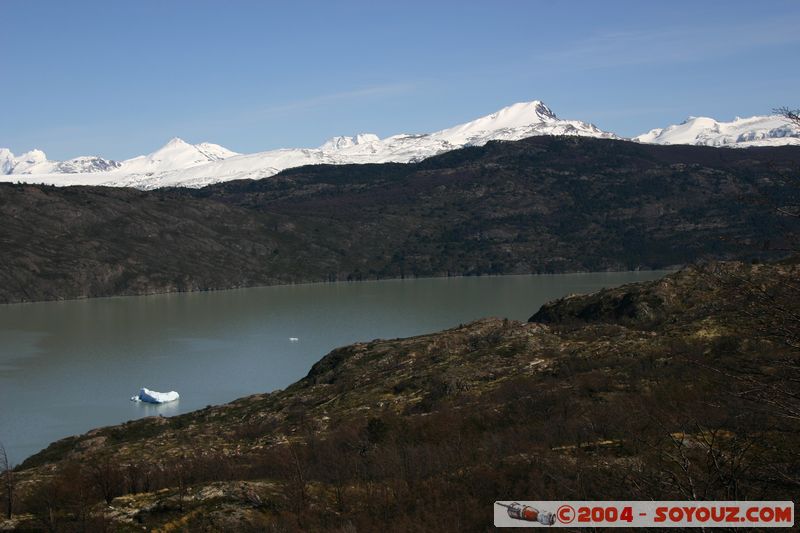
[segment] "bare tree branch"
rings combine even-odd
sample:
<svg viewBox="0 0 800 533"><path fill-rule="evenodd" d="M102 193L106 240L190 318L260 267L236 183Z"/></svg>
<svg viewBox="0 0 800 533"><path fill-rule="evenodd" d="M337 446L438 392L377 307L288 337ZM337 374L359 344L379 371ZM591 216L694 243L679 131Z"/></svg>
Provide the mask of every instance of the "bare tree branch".
<svg viewBox="0 0 800 533"><path fill-rule="evenodd" d="M13 470L9 462L7 454L3 444L0 441L0 475L2 475L2 483L5 495L6 511L6 517L11 520L14 500L14 479Z"/></svg>
<svg viewBox="0 0 800 533"><path fill-rule="evenodd" d="M774 109L773 111L777 114L782 116L790 122L800 126L800 109L791 109L787 106L783 106Z"/></svg>

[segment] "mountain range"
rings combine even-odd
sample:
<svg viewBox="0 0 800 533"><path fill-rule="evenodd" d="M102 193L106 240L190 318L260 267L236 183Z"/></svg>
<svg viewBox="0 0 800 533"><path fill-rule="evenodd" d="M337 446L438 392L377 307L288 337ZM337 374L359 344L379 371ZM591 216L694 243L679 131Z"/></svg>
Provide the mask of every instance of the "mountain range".
<svg viewBox="0 0 800 533"><path fill-rule="evenodd" d="M680 124L651 130L647 133L634 137L633 140L644 143L665 144L685 144L724 147L744 148L758 146L800 145L800 128L790 124L781 115L757 116L746 118L736 117L732 122L719 122L709 117L690 117Z"/></svg>
<svg viewBox="0 0 800 533"><path fill-rule="evenodd" d="M617 139L623 138L586 122L561 119L540 100L511 105L491 114L463 124L428 134L401 134L382 138L370 133L334 137L317 148L301 148L279 149L249 154L241 154L212 143L191 144L176 137L155 152L122 161L115 161L96 156L83 156L64 161L49 161L43 151L35 150L16 156L8 149L0 148L0 181L17 181L58 185L90 185L123 186L145 189L173 186L200 187L214 183L242 179L259 179L272 176L285 169L314 164L355 164L397 162L402 163L417 162L432 156L467 146L481 146L490 141L511 141L539 135L562 135ZM631 139L640 143L659 144L681 144L729 147L800 145L800 128L789 124L779 115L735 119L728 123L704 117L690 117L681 124L655 129Z"/></svg>

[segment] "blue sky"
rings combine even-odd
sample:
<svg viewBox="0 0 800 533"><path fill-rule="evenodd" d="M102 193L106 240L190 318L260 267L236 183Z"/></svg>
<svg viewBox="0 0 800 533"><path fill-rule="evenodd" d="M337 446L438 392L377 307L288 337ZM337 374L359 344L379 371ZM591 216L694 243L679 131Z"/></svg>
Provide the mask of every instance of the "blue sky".
<svg viewBox="0 0 800 533"><path fill-rule="evenodd" d="M117 160L152 151L175 135L192 142L211 141L243 153L290 146L316 146L333 135L373 132L379 135L433 131L481 116L518 101L541 99L561 117L585 120L622 135L633 135L699 114L722 119L768 113L776 106L800 107L800 1L707 1L701 2L545 1L375 2L139 1L135 2L0 0L2 66L0 70L0 145L19 153L38 146L53 160L94 153Z"/></svg>

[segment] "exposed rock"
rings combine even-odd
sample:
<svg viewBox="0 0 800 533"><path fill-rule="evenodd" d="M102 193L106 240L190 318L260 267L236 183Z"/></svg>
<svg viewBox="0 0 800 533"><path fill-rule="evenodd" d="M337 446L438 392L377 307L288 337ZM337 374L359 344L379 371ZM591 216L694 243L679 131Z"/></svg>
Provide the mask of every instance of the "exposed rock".
<svg viewBox="0 0 800 533"><path fill-rule="evenodd" d="M55 517L64 529L79 525L75 500L58 494L59 486L93 495L99 486L113 489L111 504L93 503L84 512L108 521L113 529L266 530L481 530L491 523L491 503L500 495L535 495L543 499L685 499L690 479L707 499L726 499L734 489L740 499L786 499L800 482L797 458L800 441L798 418L800 265L789 262L781 264L714 263L682 270L663 279L548 303L533 318L547 324L489 318L431 335L360 343L335 350L316 363L307 376L285 390L246 397L231 403L170 418L143 419L60 441L24 462L15 474L20 484L20 512L31 511L21 528ZM441 519L440 510L462 508L458 522ZM50 498L56 514L41 514L42 494Z"/></svg>

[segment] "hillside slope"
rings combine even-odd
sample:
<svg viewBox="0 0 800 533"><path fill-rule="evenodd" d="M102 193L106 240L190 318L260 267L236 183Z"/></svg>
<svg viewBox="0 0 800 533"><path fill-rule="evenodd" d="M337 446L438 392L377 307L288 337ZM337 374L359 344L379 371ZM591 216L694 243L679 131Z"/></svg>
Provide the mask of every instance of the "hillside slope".
<svg viewBox="0 0 800 533"><path fill-rule="evenodd" d="M797 264L756 265L725 263L690 268L654 282L626 286L549 303L527 323L490 318L427 336L360 343L335 350L315 364L306 377L286 389L171 418L143 419L58 441L18 468L20 523L46 525L65 530L105 526L118 531L160 528L263 530L412 531L478 531L491 524L492 504L497 499L747 499L788 499L800 485L799 367L800 331L797 326L800 268Z"/></svg>
<svg viewBox="0 0 800 533"><path fill-rule="evenodd" d="M780 256L788 245L785 239L797 220L776 214L775 206L800 204L800 192L789 178L800 163L800 147L733 150L685 146L651 146L616 140L544 136L453 151L413 164L310 166L287 171L266 180L229 182L200 189L161 189L152 191L99 187L55 187L0 183L0 302L12 302L228 288L281 283L401 277L616 270L668 267L704 258L733 259Z"/></svg>

